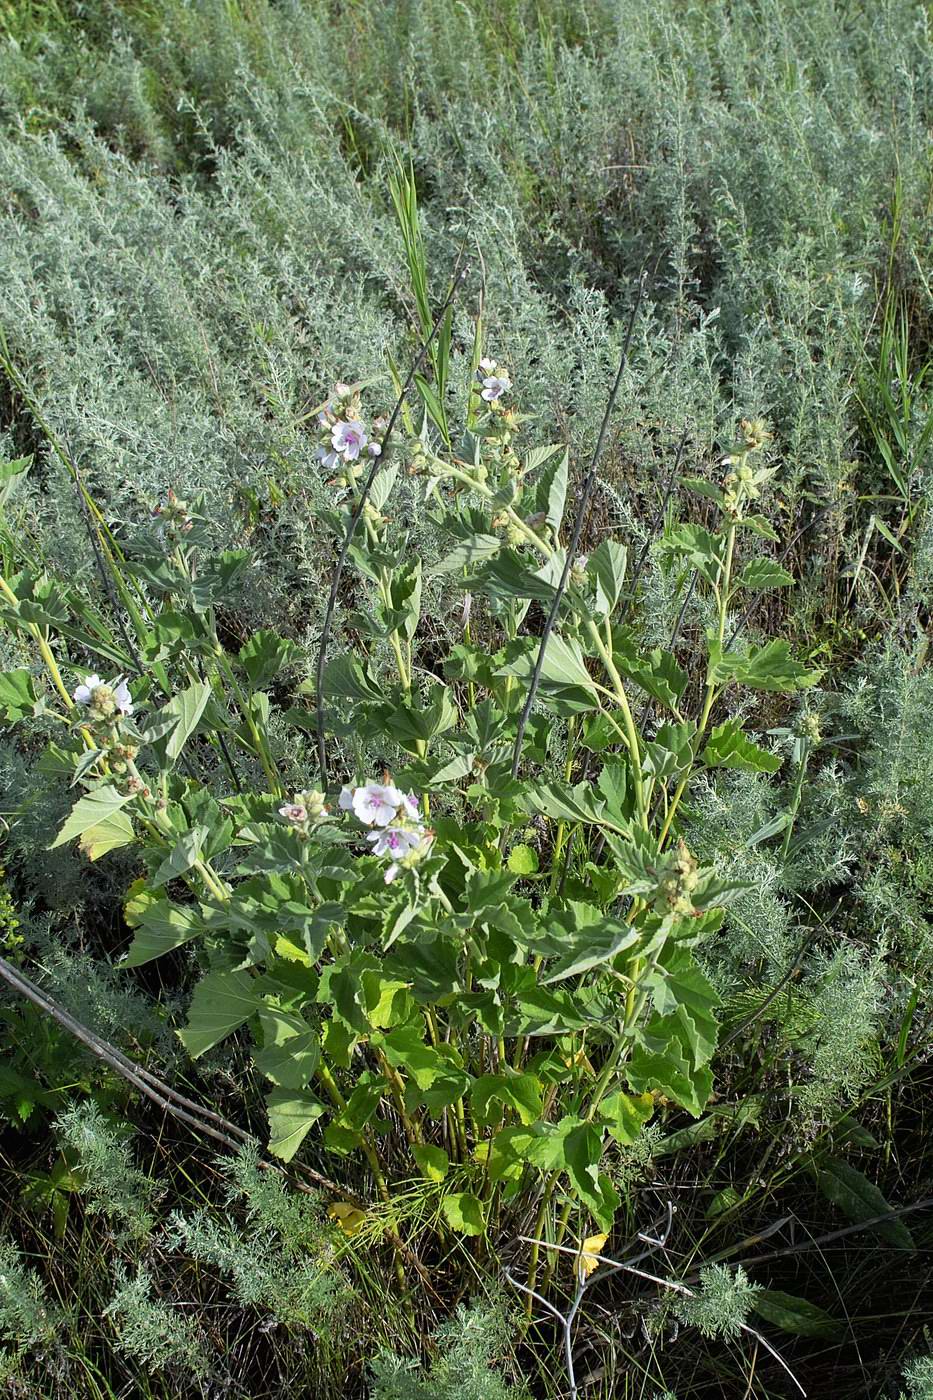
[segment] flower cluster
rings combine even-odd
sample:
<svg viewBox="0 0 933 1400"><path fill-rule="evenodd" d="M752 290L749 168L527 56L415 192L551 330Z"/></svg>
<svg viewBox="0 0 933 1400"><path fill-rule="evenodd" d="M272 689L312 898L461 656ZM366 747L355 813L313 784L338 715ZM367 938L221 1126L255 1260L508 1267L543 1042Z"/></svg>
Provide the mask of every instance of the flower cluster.
<svg viewBox="0 0 933 1400"><path fill-rule="evenodd" d="M119 723L118 717L133 715L134 707L126 681L119 677L114 683L103 682L97 674L86 676L84 683L78 685L73 693L73 698L77 704L87 709L87 716L90 720L105 723Z"/></svg>
<svg viewBox="0 0 933 1400"><path fill-rule="evenodd" d="M174 541L193 530L193 522L189 502L177 496L172 489L168 489L165 501L154 508L152 513L159 521L164 535Z"/></svg>
<svg viewBox="0 0 933 1400"><path fill-rule="evenodd" d="M674 850L668 853L662 860L659 883L654 902L654 910L661 915L671 914L686 917L696 914L693 897L700 880L698 863L681 838Z"/></svg>
<svg viewBox="0 0 933 1400"><path fill-rule="evenodd" d="M361 786L342 788L338 804L341 810L352 811L363 825L373 828L366 838L373 845L373 855L391 857L385 874L385 883L391 883L402 868L412 868L422 857L430 846L431 834L420 821L417 800L413 793L406 794L390 783L369 782Z"/></svg>
<svg viewBox="0 0 933 1400"><path fill-rule="evenodd" d="M361 406L359 396L350 386L339 382L328 402L318 416L320 440L313 456L329 471L342 464L353 471L357 462L364 453L372 457L380 456L382 449L381 443L367 432L361 417ZM376 435L385 432L386 421L378 417L371 426Z"/></svg>
<svg viewBox="0 0 933 1400"><path fill-rule="evenodd" d="M477 377L479 384L478 392L484 401L491 403L498 401L504 393L511 389L511 381L506 372L493 359L485 358L479 361L477 372Z"/></svg>
<svg viewBox="0 0 933 1400"><path fill-rule="evenodd" d="M740 515L743 502L759 499L761 486L775 475L776 468L753 468L749 462L749 456L762 452L772 437L763 419L742 419L740 426L743 441L741 446L722 458L720 465L729 467L730 471L723 478L723 506L728 514L735 517Z"/></svg>
<svg viewBox="0 0 933 1400"><path fill-rule="evenodd" d="M301 836L306 837L311 826L320 824L325 818L329 810L326 806L324 794L316 790L305 790L293 794L293 800L278 807L279 814L295 828Z"/></svg>

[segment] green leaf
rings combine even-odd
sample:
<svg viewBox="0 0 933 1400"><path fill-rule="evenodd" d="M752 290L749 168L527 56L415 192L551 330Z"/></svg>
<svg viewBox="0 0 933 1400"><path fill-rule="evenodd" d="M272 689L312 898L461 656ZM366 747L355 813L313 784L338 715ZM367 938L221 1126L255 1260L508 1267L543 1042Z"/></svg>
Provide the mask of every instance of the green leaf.
<svg viewBox="0 0 933 1400"><path fill-rule="evenodd" d="M175 905L161 893L157 895L144 888L133 895L126 905L126 922L137 929L128 953L120 966L126 968L140 966L182 945L203 933L207 926L195 905Z"/></svg>
<svg viewBox="0 0 933 1400"><path fill-rule="evenodd" d="M449 431L442 402L432 385L420 374L415 374L415 383L426 410L431 419L445 440L449 440Z"/></svg>
<svg viewBox="0 0 933 1400"><path fill-rule="evenodd" d="M541 683L546 685L580 687L593 692L594 682L586 668L583 654L578 643L570 639L566 639L555 633L551 633L546 648L541 674ZM525 651L514 660L495 673L504 676L513 675L524 681L530 681L536 661L539 643L532 650Z"/></svg>
<svg viewBox="0 0 933 1400"><path fill-rule="evenodd" d="M633 813L634 800L629 791L629 771L628 764L625 760L611 759L603 764L597 779L598 789L605 799L608 813L612 818L625 825Z"/></svg>
<svg viewBox="0 0 933 1400"><path fill-rule="evenodd" d="M879 1189L862 1173L844 1161L826 1156L820 1163L817 1175L818 1188L823 1196L838 1207L853 1222L867 1221L893 1210ZM900 1219L893 1217L867 1227L893 1246L912 1251L915 1247L911 1233Z"/></svg>
<svg viewBox="0 0 933 1400"><path fill-rule="evenodd" d="M602 1099L598 1106L599 1115L606 1125L610 1134L622 1145L630 1145L637 1140L645 1123L651 1118L654 1110L654 1100L650 1094L644 1093L636 1097L630 1096L621 1090Z"/></svg>
<svg viewBox="0 0 933 1400"><path fill-rule="evenodd" d="M471 1079L461 1068L455 1057L455 1052L449 1050L449 1055L423 1042L421 1029L416 1026L402 1026L378 1039L390 1064L407 1072L419 1092L421 1101L432 1111L436 1112L455 1103L468 1089Z"/></svg>
<svg viewBox="0 0 933 1400"><path fill-rule="evenodd" d="M713 638L710 644L710 659L708 677L711 683L721 684L732 680L762 691L789 692L810 687L819 679L819 671L810 671L791 657L789 645L786 641L775 639L758 648L754 648L745 656L738 653L722 652Z"/></svg>
<svg viewBox="0 0 933 1400"><path fill-rule="evenodd" d="M542 980L542 985L548 986L586 972L611 960L621 952L632 948L643 939L641 930L619 919L599 916L599 911L593 910L598 917L589 923L578 917L587 906L571 903L571 911L553 915L552 929L559 933L560 955Z"/></svg>
<svg viewBox="0 0 933 1400"><path fill-rule="evenodd" d="M831 1337L840 1331L839 1322L823 1309L806 1300L779 1290L758 1289L752 1298L752 1310L767 1322L791 1334L813 1337Z"/></svg>
<svg viewBox="0 0 933 1400"><path fill-rule="evenodd" d="M757 535L776 543L780 537L768 520L763 515L757 514L748 516L736 521L737 526L747 528Z"/></svg>
<svg viewBox="0 0 933 1400"><path fill-rule="evenodd" d="M362 664L356 656L348 653L329 660L324 672L324 696L329 699L350 699L358 702L383 700L385 697L382 691L370 677Z"/></svg>
<svg viewBox="0 0 933 1400"><path fill-rule="evenodd" d="M262 1048L254 1052L254 1060L258 1069L276 1085L283 1089L304 1090L315 1071L320 1056L320 1036L300 1015L270 1007L262 1007L258 1013L263 1040Z"/></svg>
<svg viewBox="0 0 933 1400"><path fill-rule="evenodd" d="M159 867L151 881L152 889L164 886L167 882L184 874L200 859L201 849L209 833L207 826L196 826L179 836L172 850Z"/></svg>
<svg viewBox="0 0 933 1400"><path fill-rule="evenodd" d="M685 557L691 566L709 583L716 584L721 571L723 540L722 536L714 536L703 526L692 523L678 523L668 530L661 543L662 550Z"/></svg>
<svg viewBox="0 0 933 1400"><path fill-rule="evenodd" d="M0 673L0 710L8 721L15 722L28 715L32 715L37 702L32 675L26 668Z"/></svg>
<svg viewBox="0 0 933 1400"><path fill-rule="evenodd" d="M419 745L442 733L447 732L456 725L459 715L448 687L440 683L434 683L427 688L426 703L422 705L398 703L382 715L382 721L388 733L410 752L417 753Z"/></svg>
<svg viewBox="0 0 933 1400"><path fill-rule="evenodd" d="M557 554L543 565L530 567L526 557L511 549L504 549L494 558L489 560L461 582L462 587L497 600L526 602L531 598L543 603L550 603L554 596L560 573Z"/></svg>
<svg viewBox="0 0 933 1400"><path fill-rule="evenodd" d="M157 711L156 720L175 719L175 723L164 745L165 760L171 765L177 761L185 744L194 731L211 696L211 686L207 681L194 683L185 690L177 694Z"/></svg>
<svg viewBox="0 0 933 1400"><path fill-rule="evenodd" d="M191 1057L195 1059L240 1027L261 1005L257 996L253 977L246 971L209 972L196 986L189 1009L187 1026L177 1032Z"/></svg>
<svg viewBox="0 0 933 1400"><path fill-rule="evenodd" d="M49 849L54 849L80 836L92 828L105 828L108 820L131 800L130 795L120 794L116 788L109 784L101 786L77 801Z"/></svg>
<svg viewBox="0 0 933 1400"><path fill-rule="evenodd" d="M552 460L542 473L535 487L533 515L542 515L555 536L559 533L563 519L568 485L568 454L565 449L557 460ZM523 472L527 473L546 459L552 458L561 450L559 446L533 449L523 461Z"/></svg>
<svg viewBox="0 0 933 1400"><path fill-rule="evenodd" d="M239 660L244 667L252 688L256 690L264 689L278 675L280 671L300 653L300 648L294 642L282 637L270 630L261 629L253 633L249 639L239 651Z"/></svg>
<svg viewBox="0 0 933 1400"><path fill-rule="evenodd" d="M398 472L398 461L393 461L386 465L382 466L374 479L369 495L369 502L375 511L381 512L387 502L396 483Z"/></svg>
<svg viewBox="0 0 933 1400"><path fill-rule="evenodd" d="M613 651L615 663L625 677L632 680L661 703L675 712L687 684L688 677L671 653L661 648L655 648L646 654L639 653L628 629L616 629L613 638Z"/></svg>
<svg viewBox="0 0 933 1400"><path fill-rule="evenodd" d="M659 1018L650 1022L649 1029L653 1035L665 1036L673 1031L689 1051L695 1066L700 1067L711 1059L716 1046L719 1027L712 1009L720 1003L718 995L687 947L670 939L665 945L653 970L644 975L643 980Z"/></svg>
<svg viewBox="0 0 933 1400"><path fill-rule="evenodd" d="M461 521L449 521L444 523L448 532L455 532L457 540L452 549L436 564L428 570L429 575L434 576L460 572L473 565L480 564L498 555L503 546L503 541L499 536L481 531L472 530Z"/></svg>
<svg viewBox="0 0 933 1400"><path fill-rule="evenodd" d="M597 616L610 617L622 596L627 568L627 548L613 539L605 539L592 551L587 564L587 573L595 582Z"/></svg>
<svg viewBox="0 0 933 1400"><path fill-rule="evenodd" d="M135 834L132 822L125 812L116 812L101 823L86 829L79 839L79 848L92 862L109 851L129 844L134 838Z"/></svg>
<svg viewBox="0 0 933 1400"><path fill-rule="evenodd" d="M749 561L744 567L736 580L736 587L757 591L763 591L791 585L794 581L793 575L776 562L764 557L759 557Z"/></svg>
<svg viewBox="0 0 933 1400"><path fill-rule="evenodd" d="M33 454L19 458L0 462L0 482L6 483L12 480L17 476L27 472L33 462Z"/></svg>
<svg viewBox="0 0 933 1400"><path fill-rule="evenodd" d="M582 1122L570 1127L563 1138L562 1164L576 1192L589 1208L601 1227L609 1231L620 1197L608 1177L598 1170L603 1148L602 1131L590 1123Z"/></svg>
<svg viewBox="0 0 933 1400"><path fill-rule="evenodd" d="M539 860L536 851L530 846L523 844L517 844L510 849L507 861L507 867L513 873L520 876L526 876L536 873L539 868Z"/></svg>
<svg viewBox="0 0 933 1400"><path fill-rule="evenodd" d="M445 1196L441 1203L443 1213L449 1225L458 1232L470 1236L482 1236L485 1232L486 1224L483 1204L477 1197L466 1191Z"/></svg>
<svg viewBox="0 0 933 1400"><path fill-rule="evenodd" d="M284 1161L291 1160L312 1126L325 1111L324 1106L312 1095L276 1087L266 1095L266 1101L270 1128L269 1151Z"/></svg>
<svg viewBox="0 0 933 1400"><path fill-rule="evenodd" d="M525 802L530 812L539 812L552 818L603 825L626 834L628 830L606 816L604 800L594 800L592 785L582 782L572 788L560 782L531 784L525 795Z"/></svg>
<svg viewBox="0 0 933 1400"><path fill-rule="evenodd" d="M647 743L643 764L645 772L661 779L665 779L688 768L693 760L693 742L697 727L692 720L676 724L666 723L660 726L654 739Z"/></svg>
<svg viewBox="0 0 933 1400"><path fill-rule="evenodd" d="M533 1074L510 1072L492 1075L484 1075L474 1080L470 1090L470 1095L478 1123L485 1127L498 1120L499 1112L490 1112L489 1103L496 1103L513 1110L522 1124L531 1124L540 1120L542 1115L541 1083Z"/></svg>
<svg viewBox="0 0 933 1400"><path fill-rule="evenodd" d="M414 637L420 617L421 609L422 571L420 557L415 555L397 566L392 572L390 586L391 611L399 617L398 629L409 641Z"/></svg>
<svg viewBox="0 0 933 1400"><path fill-rule="evenodd" d="M422 1174L427 1180L438 1182L444 1180L448 1172L449 1166L448 1154L442 1148L429 1144L413 1143L411 1147L412 1154Z"/></svg>
<svg viewBox="0 0 933 1400"><path fill-rule="evenodd" d="M703 763L709 767L721 767L753 772L775 772L781 767L783 760L780 756L769 752L755 744L742 731L740 721L731 718L712 730L701 755Z"/></svg>
<svg viewBox="0 0 933 1400"><path fill-rule="evenodd" d="M624 1070L629 1083L637 1093L658 1091L682 1106L694 1117L699 1117L707 1103L712 1089L712 1076L706 1066L697 1070L685 1054L679 1038L671 1036L667 1041L642 1030Z"/></svg>
<svg viewBox="0 0 933 1400"><path fill-rule="evenodd" d="M702 478L684 477L681 484L693 493L714 501L721 506L724 502L724 494L721 488L713 483Z"/></svg>

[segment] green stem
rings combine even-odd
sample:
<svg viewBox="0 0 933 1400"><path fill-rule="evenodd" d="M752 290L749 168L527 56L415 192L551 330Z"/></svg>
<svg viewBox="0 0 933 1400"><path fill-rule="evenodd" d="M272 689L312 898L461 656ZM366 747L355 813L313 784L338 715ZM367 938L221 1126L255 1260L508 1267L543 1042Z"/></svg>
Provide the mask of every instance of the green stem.
<svg viewBox="0 0 933 1400"><path fill-rule="evenodd" d="M274 796L281 797L284 793L281 777L266 743L254 719L248 699L243 693L237 681L231 664L214 632L214 655L218 671L222 672L233 692L237 705L250 733L256 755L259 759Z"/></svg>
<svg viewBox="0 0 933 1400"><path fill-rule="evenodd" d="M647 830L648 824L647 806L642 776L642 761L640 743L624 684L613 659L611 648L607 646L595 622L590 618L586 624L586 629L598 652L612 684L613 694L621 710L627 745L630 757L636 808L641 825Z"/></svg>
<svg viewBox="0 0 933 1400"><path fill-rule="evenodd" d="M527 1278L527 1287L531 1290L535 1289L539 1262L540 1247L537 1242L542 1237L553 1192L562 1171L558 1169L552 1172L545 1183L533 1230L534 1243L532 1245ZM529 1292L526 1296L525 1308L527 1319L531 1319L534 1300Z"/></svg>
<svg viewBox="0 0 933 1400"><path fill-rule="evenodd" d="M692 745L692 759L674 793L659 836L659 844L662 848L669 835L673 821L688 783L696 757L699 752L714 703L719 694L713 681L709 680L707 684L703 708ZM720 652L724 642L727 610L730 590L736 532L736 520L732 518L728 527L725 558L717 585L717 593L719 601L719 613L717 637Z"/></svg>

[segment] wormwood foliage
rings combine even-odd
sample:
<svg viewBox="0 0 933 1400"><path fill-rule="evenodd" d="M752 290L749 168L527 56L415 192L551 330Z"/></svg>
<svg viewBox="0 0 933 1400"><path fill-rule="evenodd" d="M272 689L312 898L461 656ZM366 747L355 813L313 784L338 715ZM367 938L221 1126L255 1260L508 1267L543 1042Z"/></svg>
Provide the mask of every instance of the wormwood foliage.
<svg viewBox="0 0 933 1400"><path fill-rule="evenodd" d="M315 705L327 736L397 754L393 773L352 775L341 787L286 794L268 734L277 691L296 653L288 639L261 630L231 655L216 618L247 559L244 551L209 552L201 506L169 494L112 575L136 635L113 636L62 581L25 571L2 583L2 621L39 647L52 687L10 672L0 682L16 710L58 723L49 758L78 792L51 847L77 843L91 862L133 844L145 871L127 891L125 917L135 933L123 966L134 968L193 943L204 966L179 1037L193 1059L245 1032L265 1081L270 1151L288 1161L311 1134L333 1158L361 1153L384 1200L392 1199L382 1138L398 1122L408 1154L390 1174L418 1177L437 1199L439 1228L475 1236L535 1194L561 1192L574 1215L608 1233L621 1199L604 1160L612 1144L631 1146L662 1103L700 1115L712 1093L718 995L692 952L743 886L699 862L682 835L681 804L698 774L730 769L772 775L781 761L728 711L729 697L803 690L816 679L780 637L748 645L739 620L749 600L793 582L771 553L778 536L759 508L778 467L767 463L769 430L748 419L715 477L684 481L704 519L669 519L658 549L681 593L700 591L710 622L689 664L699 681L699 700L688 695L689 673L669 648L646 645L630 619L640 597L625 542L610 534L567 572L569 453L556 445L527 445L508 370L484 354L478 330L456 448L429 381L416 381L426 418L401 455L445 544L434 561L412 553L403 523L391 514L400 461L380 467L384 419L367 426L359 386L338 385L316 416L317 458L332 483L334 539L342 539L352 510L363 513L347 559L357 578L359 650L328 659ZM437 580L462 606L462 638L421 668L422 596ZM78 641L123 674L64 682L51 640ZM232 783L207 784L193 762L197 736L213 746ZM240 779L236 755L247 754L264 777L247 788ZM313 728L315 712L297 704L284 719ZM588 854L571 881L566 863L575 841ZM556 601L561 600L545 643L536 619ZM400 199L402 218L417 219L414 203ZM361 494L368 463L375 473L370 494Z"/></svg>

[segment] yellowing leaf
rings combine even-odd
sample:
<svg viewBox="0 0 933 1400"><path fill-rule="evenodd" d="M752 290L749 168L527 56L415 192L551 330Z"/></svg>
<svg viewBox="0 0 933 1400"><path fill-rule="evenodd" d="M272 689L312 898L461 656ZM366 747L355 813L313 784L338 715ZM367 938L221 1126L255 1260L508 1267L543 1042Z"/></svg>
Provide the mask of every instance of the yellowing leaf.
<svg viewBox="0 0 933 1400"><path fill-rule="evenodd" d="M598 1266L600 1261L598 1257L606 1243L608 1235L601 1233L586 1238L582 1243L581 1251L576 1260L576 1267L577 1277L581 1282L591 1275Z"/></svg>
<svg viewBox="0 0 933 1400"><path fill-rule="evenodd" d="M346 1202L334 1202L328 1208L328 1214L338 1225L341 1231L348 1236L354 1236L366 1221L366 1212Z"/></svg>
<svg viewBox="0 0 933 1400"><path fill-rule="evenodd" d="M93 862L108 852L131 842L134 836L134 830L130 818L121 811L117 811L100 823L85 829L79 839L79 849Z"/></svg>
<svg viewBox="0 0 933 1400"><path fill-rule="evenodd" d="M300 963L308 967L313 966L313 961L306 951L286 937L280 935L276 937L275 950L276 954L287 961Z"/></svg>

